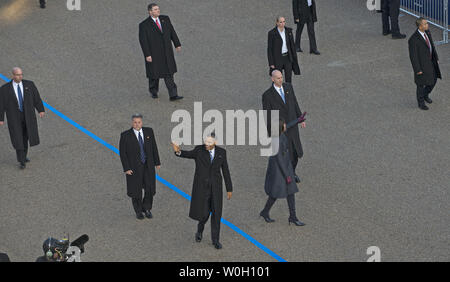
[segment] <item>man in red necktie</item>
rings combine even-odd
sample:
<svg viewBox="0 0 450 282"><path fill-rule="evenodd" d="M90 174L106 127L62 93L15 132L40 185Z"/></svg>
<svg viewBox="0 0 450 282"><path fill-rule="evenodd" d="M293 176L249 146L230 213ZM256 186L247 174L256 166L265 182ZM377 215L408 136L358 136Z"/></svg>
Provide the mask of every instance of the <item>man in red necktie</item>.
<svg viewBox="0 0 450 282"><path fill-rule="evenodd" d="M182 99L184 97L178 95L177 90L177 86L174 81L174 74L177 70L172 44L172 42L178 52L181 50L181 44L168 16L160 15L160 10L157 4L153 3L148 6L149 17L139 24L139 41L145 58L146 66L146 73L149 80L149 90L153 98L158 98L159 84L159 79L163 78L167 87L171 101Z"/></svg>
<svg viewBox="0 0 450 282"><path fill-rule="evenodd" d="M438 60L438 56L429 29L427 20L423 18L419 18L416 22L418 29L410 38L408 42L410 59L414 72L415 82L417 86L416 94L419 108L423 110L428 110L429 108L425 104L425 102L431 105L432 101L429 96L435 85L438 77L442 79Z"/></svg>

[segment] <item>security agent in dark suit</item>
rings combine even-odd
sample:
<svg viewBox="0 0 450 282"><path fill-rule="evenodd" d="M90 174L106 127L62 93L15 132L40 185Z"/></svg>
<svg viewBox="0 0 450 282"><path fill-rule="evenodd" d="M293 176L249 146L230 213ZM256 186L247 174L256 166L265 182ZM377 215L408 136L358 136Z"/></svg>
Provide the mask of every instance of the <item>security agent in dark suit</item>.
<svg viewBox="0 0 450 282"><path fill-rule="evenodd" d="M320 53L317 49L317 45L316 41L314 28L314 24L317 20L316 5L315 0L292 0L294 18L297 25L295 44L296 50L298 52L302 52L301 45L301 36L305 23L307 26L307 28L310 45L310 54L320 55Z"/></svg>
<svg viewBox="0 0 450 282"><path fill-rule="evenodd" d="M142 126L142 115L136 114L132 116L132 128L121 133L119 149L121 162L126 175L127 189L127 194L132 200L133 207L135 211L137 219L144 219L143 212L147 218L152 218L151 210L153 203L153 198L156 192L156 184L155 167L159 169L161 165L154 133L152 128ZM144 198L142 198L142 190L144 190Z"/></svg>
<svg viewBox="0 0 450 282"><path fill-rule="evenodd" d="M263 110L267 110L267 126L269 137L271 134L271 111L275 110L279 110L279 117L284 120L290 121L298 119L303 114L299 107L297 99L292 86L290 83L283 83L283 77L281 72L277 70L272 72L272 85L262 96ZM286 134L289 140L289 150L293 167L295 172L298 161L303 155L302 145L300 139L300 135L298 126L293 126L286 131ZM299 184L300 178L295 174L295 181ZM306 127L305 122L300 123L302 129Z"/></svg>
<svg viewBox="0 0 450 282"><path fill-rule="evenodd" d="M407 36L404 34L400 33L400 30L398 21L400 10L400 0L381 0L382 17L382 21L383 35L392 34L392 39L402 39Z"/></svg>
<svg viewBox="0 0 450 282"><path fill-rule="evenodd" d="M423 110L428 110L429 108L425 105L425 101L431 105L432 101L429 96L435 85L438 78L442 79L439 64L438 56L429 28L427 20L423 18L416 19L417 30L410 38L408 42L409 50L409 54L414 73L415 82L417 86L416 94L419 108Z"/></svg>
<svg viewBox="0 0 450 282"><path fill-rule="evenodd" d="M36 116L36 110L42 119L46 113L38 90L33 81L23 80L23 73L20 68L16 67L12 70L13 80L7 83L0 88L0 126L4 124L4 120L5 112L8 122L8 126L11 142L16 151L17 159L21 169L25 169L26 165L30 161L27 157L29 146L37 146L40 142L38 127Z"/></svg>
<svg viewBox="0 0 450 282"><path fill-rule="evenodd" d="M203 145L196 146L193 150L189 151L181 150L177 144L172 143L173 149L177 157L195 159L195 171L189 217L195 220L199 221L197 231L195 238L196 242L201 242L205 223L206 223L211 213L211 236L213 245L217 249L221 249L223 245L219 242L220 228L220 222L222 215L222 200L223 196L222 177L222 173L224 178L227 194L227 199L230 200L232 196L232 184L226 154L226 150L220 147L216 146L216 142L214 133L210 136L206 137Z"/></svg>
<svg viewBox="0 0 450 282"><path fill-rule="evenodd" d="M160 15L160 10L158 4L152 3L148 5L149 17L139 24L139 42L145 58L146 66L146 74L149 80L149 91L152 95L152 98L158 98L159 84L159 79L163 78L169 93L170 101L174 101L184 98L178 95L177 86L174 81L174 75L177 70L172 43L178 52L181 51L181 44L169 17L164 15Z"/></svg>
<svg viewBox="0 0 450 282"><path fill-rule="evenodd" d="M286 77L286 82L292 82L292 70L296 75L300 75L300 69L297 56L295 49L294 42L294 37L291 28L285 27L286 22L284 17L278 17L276 21L276 27L268 32L268 45L267 49L268 57L268 61L270 69L270 74L275 69L282 71L283 69Z"/></svg>

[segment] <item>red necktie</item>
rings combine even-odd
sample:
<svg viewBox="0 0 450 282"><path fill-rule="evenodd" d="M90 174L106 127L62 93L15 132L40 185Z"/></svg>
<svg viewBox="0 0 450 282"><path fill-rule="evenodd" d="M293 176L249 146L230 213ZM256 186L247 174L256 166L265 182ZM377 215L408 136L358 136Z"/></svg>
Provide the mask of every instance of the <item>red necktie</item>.
<svg viewBox="0 0 450 282"><path fill-rule="evenodd" d="M432 56L431 46L427 35L425 32L424 34L426 41L428 47L430 51L430 56Z"/></svg>
<svg viewBox="0 0 450 282"><path fill-rule="evenodd" d="M157 18L156 21L155 21L159 29L162 31L161 24L160 26L159 21Z"/></svg>

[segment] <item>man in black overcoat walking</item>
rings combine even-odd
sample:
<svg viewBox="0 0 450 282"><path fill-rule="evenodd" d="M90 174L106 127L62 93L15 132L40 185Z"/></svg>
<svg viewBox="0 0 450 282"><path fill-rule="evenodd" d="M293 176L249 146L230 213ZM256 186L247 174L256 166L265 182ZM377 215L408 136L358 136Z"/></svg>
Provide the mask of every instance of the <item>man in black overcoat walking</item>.
<svg viewBox="0 0 450 282"><path fill-rule="evenodd" d="M284 70L286 81L290 83L292 80L292 71L296 75L300 75L300 69L297 56L295 49L294 42L294 37L291 28L285 26L286 21L284 17L278 17L276 21L276 27L268 32L268 48L267 46L268 61L270 69L270 73L275 69L282 71Z"/></svg>
<svg viewBox="0 0 450 282"><path fill-rule="evenodd" d="M171 101L182 99L182 96L178 96L177 87L174 81L174 74L177 70L172 44L172 41L177 51L181 51L181 44L169 17L164 15L160 15L160 10L157 4L153 3L148 6L149 17L139 24L139 41L145 58L146 66L146 74L149 80L149 90L153 98L158 98L159 84L159 79L163 78L167 87Z"/></svg>
<svg viewBox="0 0 450 282"><path fill-rule="evenodd" d="M196 165L191 200L189 216L193 219L199 221L197 233L195 235L195 240L199 243L202 239L202 232L211 212L211 231L212 243L216 249L221 249L223 245L219 242L220 226L220 222L222 215L222 199L223 197L222 174L224 179L227 193L227 199L230 200L232 195L232 183L227 161L226 150L220 147L216 146L216 141L213 134L205 139L204 145L196 146L193 150L189 151L181 150L177 144L171 143L177 157L194 159Z"/></svg>
<svg viewBox="0 0 450 282"><path fill-rule="evenodd" d="M27 158L28 146L37 146L40 142L38 131L38 126L35 111L36 110L41 118L45 116L45 110L39 93L33 81L23 80L23 73L20 68L16 67L12 70L13 80L3 85L0 89L0 126L4 124L5 111L8 122L8 127L12 144L16 151L17 159L22 170L26 167L26 162L31 161Z"/></svg>
<svg viewBox="0 0 450 282"><path fill-rule="evenodd" d="M280 119L287 121L292 121L298 119L303 114L299 107L297 99L292 86L290 83L283 83L283 77L281 72L277 70L272 72L272 85L262 96L263 110L267 110L267 127L269 136L271 136L271 111L278 110ZM291 157L292 165L295 171L298 161L303 155L303 151L298 126L293 126L287 130L286 134L289 140L289 149ZM295 181L299 184L300 178L295 174ZM302 129L306 127L305 122L300 123Z"/></svg>
<svg viewBox="0 0 450 282"><path fill-rule="evenodd" d="M428 22L423 17L416 20L417 31L410 37L408 42L409 48L409 54L414 73L415 83L417 87L416 94L419 108L423 110L428 110L429 108L425 105L425 101L431 105L432 101L429 96L437 81L437 78L442 78L439 66L439 61L435 46L429 30Z"/></svg>
<svg viewBox="0 0 450 282"><path fill-rule="evenodd" d="M153 198L156 192L156 184L155 167L159 169L161 165L153 129L149 127L143 127L142 115L136 114L132 116L132 128L121 133L119 149L120 153L120 157L124 171L126 175L127 189L127 194L132 200L133 207L135 211L137 219L144 219L143 212L147 218L152 218L151 210L153 203ZM144 198L142 198L142 190L144 190Z"/></svg>
<svg viewBox="0 0 450 282"><path fill-rule="evenodd" d="M297 25L295 41L296 52L302 52L301 45L301 36L305 23L307 26L307 28L310 46L310 54L320 55L320 53L317 49L317 45L316 40L314 28L314 23L317 22L317 18L316 5L315 0L292 0L294 19Z"/></svg>

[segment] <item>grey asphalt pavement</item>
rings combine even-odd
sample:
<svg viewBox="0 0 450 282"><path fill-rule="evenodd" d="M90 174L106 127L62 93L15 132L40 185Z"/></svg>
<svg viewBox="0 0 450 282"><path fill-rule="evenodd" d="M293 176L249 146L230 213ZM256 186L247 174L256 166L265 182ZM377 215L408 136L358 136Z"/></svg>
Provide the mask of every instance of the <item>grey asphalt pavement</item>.
<svg viewBox="0 0 450 282"><path fill-rule="evenodd" d="M286 200L277 201L270 215L277 221L268 225L258 216L267 198L263 189L267 158L261 157L257 146L226 146L235 191L230 201L224 200L224 217L287 261L366 261L368 246L379 246L382 261L450 261L450 125L450 99L449 95L450 45L437 46L444 80L439 80L431 97L434 101L427 112L417 109L412 70L408 57L407 40L392 40L381 35L381 15L366 9L365 0L323 0L318 2L317 38L320 56L309 55L306 30L303 35L303 53L298 54L303 75L294 77L293 84L302 109L308 112L307 128L300 130L305 153L296 172L303 178L296 197L298 217L307 224L301 228L289 226ZM290 0L273 1L265 0L196 0L158 1L163 14L170 15L183 47L176 55L179 72L174 76L183 101L170 103L163 81L159 100L150 99L142 54L138 41L138 23L145 19L148 0L81 0L81 11L67 11L65 1L50 1L44 11L33 0L2 0L0 4L0 73L9 76L13 66L23 67L25 79L33 80L39 88L43 100L110 144L118 148L119 134L130 127L130 115L136 112L143 112L145 125L154 127L162 163L160 176L190 195L193 176L193 161L175 158L169 145L172 127L171 114L178 109L193 111L194 102L203 101L203 109L235 110L261 109L261 94L270 86L266 54L267 33L274 25L276 15L286 15L288 26L294 27ZM8 253L12 261L33 261L42 254L42 243L48 236L59 237L66 231L74 238L84 233L90 235L83 261L275 261L275 259L227 226L222 225L221 238L224 248L218 252L211 244L209 222L205 230L203 243L194 242L196 222L188 218L189 201L164 185L158 182L152 220L137 221L125 189L125 179L118 156L50 111L39 123L41 144L30 149L31 162L25 171L19 170L6 126L0 128L0 251ZM413 16L401 15L400 27L409 37L415 29ZM432 28L435 41L441 38L440 32Z"/></svg>

